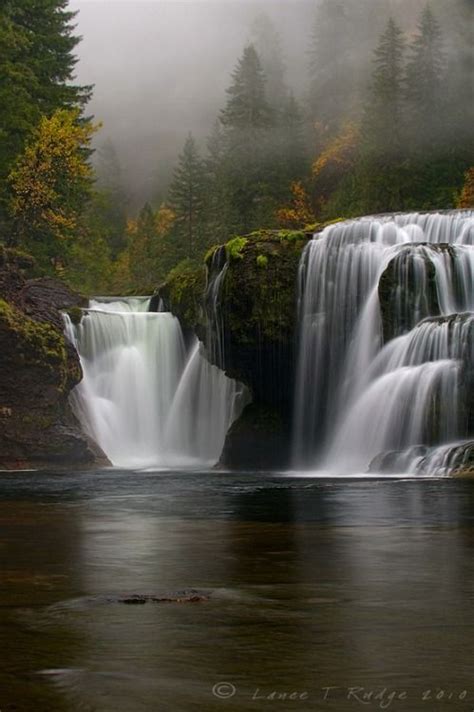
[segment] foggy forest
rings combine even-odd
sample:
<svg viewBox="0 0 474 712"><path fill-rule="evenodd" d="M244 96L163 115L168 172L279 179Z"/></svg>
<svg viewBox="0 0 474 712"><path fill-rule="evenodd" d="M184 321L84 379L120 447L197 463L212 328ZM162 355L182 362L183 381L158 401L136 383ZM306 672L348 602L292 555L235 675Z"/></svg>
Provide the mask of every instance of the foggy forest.
<svg viewBox="0 0 474 712"><path fill-rule="evenodd" d="M390 211L468 206L473 162L472 39L472 8L469 1L357 0L309 2L117 2L75 0L69 7L63 2L48 3L58 11L55 27L45 26L47 32L56 32L64 45L56 58L61 80L53 92L49 87L53 77L38 75L34 90L3 85L1 160L1 216L11 243L33 252L43 266L78 286L105 293L148 292L180 262L201 260L207 249L233 236L264 228L293 229L343 217ZM24 196L35 150L62 130L70 133L71 149L89 156L74 178L77 185L71 205L63 205L64 191L58 185L56 199L61 219L38 217L38 207ZM22 2L6 5L4 41L22 31ZM26 79L36 72L34 52L27 52L21 65ZM45 99L32 106L35 91ZM48 22L47 11L34 22ZM22 52L12 39L12 53ZM17 91L20 104L11 109ZM44 106L43 124L37 123Z"/></svg>

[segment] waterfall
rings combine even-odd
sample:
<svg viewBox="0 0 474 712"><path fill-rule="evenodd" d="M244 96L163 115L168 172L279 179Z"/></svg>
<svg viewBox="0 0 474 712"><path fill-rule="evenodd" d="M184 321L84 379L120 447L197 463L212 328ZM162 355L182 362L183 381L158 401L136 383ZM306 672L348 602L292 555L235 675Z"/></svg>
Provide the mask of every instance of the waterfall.
<svg viewBox="0 0 474 712"><path fill-rule="evenodd" d="M207 323L206 344L211 362L224 369L226 365L225 332L225 328L221 305L222 295L222 289L228 269L228 264L225 246L219 246L214 252L211 258L211 262L208 269L208 280L205 303L207 319Z"/></svg>
<svg viewBox="0 0 474 712"><path fill-rule="evenodd" d="M320 467L341 473L367 470L373 459L390 451L411 452L413 461L421 462L417 448L423 445L425 466L427 448L445 447L461 439L464 434L462 412L467 407L460 396L468 366L472 368L474 293L474 211L454 211L450 213L412 214L370 217L334 224L315 236L305 250L300 265L298 291L299 340L295 400L293 445L295 466L313 469Z"/></svg>
<svg viewBox="0 0 474 712"><path fill-rule="evenodd" d="M207 361L197 339L187 351L178 320L171 313L149 312L148 298L93 300L78 325L74 326L66 315L66 333L78 349L84 376L71 395L72 407L84 430L101 448L114 465L125 467L183 467L215 464L220 456L228 428L239 415L247 401L246 389Z"/></svg>

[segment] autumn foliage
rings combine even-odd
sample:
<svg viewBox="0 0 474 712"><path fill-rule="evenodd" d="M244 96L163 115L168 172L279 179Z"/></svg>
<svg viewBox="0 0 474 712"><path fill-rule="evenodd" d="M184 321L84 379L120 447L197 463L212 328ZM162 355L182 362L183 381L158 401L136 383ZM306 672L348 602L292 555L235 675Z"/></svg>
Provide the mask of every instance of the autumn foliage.
<svg viewBox="0 0 474 712"><path fill-rule="evenodd" d="M462 208L474 208L474 166L466 172L465 177L465 182L462 190L458 200L457 207Z"/></svg>

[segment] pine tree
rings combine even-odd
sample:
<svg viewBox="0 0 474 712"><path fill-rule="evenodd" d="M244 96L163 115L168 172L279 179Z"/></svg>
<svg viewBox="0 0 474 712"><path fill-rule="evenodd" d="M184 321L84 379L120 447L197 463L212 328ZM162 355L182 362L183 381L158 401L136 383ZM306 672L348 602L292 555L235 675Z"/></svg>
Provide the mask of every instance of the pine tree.
<svg viewBox="0 0 474 712"><path fill-rule="evenodd" d="M266 80L265 90L267 99L275 113L279 114L288 97L289 91L286 80L286 66L283 51L281 38L268 14L261 13L255 20L252 26L252 35L255 49L258 53Z"/></svg>
<svg viewBox="0 0 474 712"><path fill-rule="evenodd" d="M359 213L386 212L402 208L402 192L405 181L403 165L405 157L405 135L403 121L404 40L401 30L394 20L390 18L381 36L373 57L373 72L361 128L361 138L360 155L356 163L355 174L349 176L341 181L334 197L330 199L330 205L340 205L342 195L346 193L346 200L349 206L347 210L350 214ZM348 134L350 144L351 130Z"/></svg>
<svg viewBox="0 0 474 712"><path fill-rule="evenodd" d="M131 280L135 288L141 288L148 292L159 279L159 265L157 260L158 248L158 240L155 214L150 204L146 203L141 210L136 221L130 221L128 227L129 244L128 255L128 261Z"/></svg>
<svg viewBox="0 0 474 712"><path fill-rule="evenodd" d="M110 248L112 256L116 257L121 250L126 246L127 197L124 190L122 180L122 172L119 158L114 145L110 139L102 144L95 153L95 164L99 194L95 207L96 219L102 222L106 231L106 238Z"/></svg>
<svg viewBox="0 0 474 712"><path fill-rule="evenodd" d="M204 164L199 155L195 140L190 133L187 138L182 152L179 157L178 162L169 191L169 204L175 215L174 237L177 251L183 257L195 257L203 247L203 221L205 205L206 185L206 173Z"/></svg>
<svg viewBox="0 0 474 712"><path fill-rule="evenodd" d="M278 123L271 132L267 165L267 172L271 194L277 202L278 206L287 202L290 196L291 185L295 182L303 179L308 172L309 164L306 147L304 120L300 107L293 94L289 94L282 104L278 119Z"/></svg>
<svg viewBox="0 0 474 712"><path fill-rule="evenodd" d="M274 124L274 116L265 94L265 77L255 47L251 45L246 47L232 75L232 82L227 91L228 99L225 109L221 111L220 118L225 130L226 153L225 160L225 180L229 198L229 219L228 228L230 233L241 233L265 223L272 212L269 184L269 164L272 152L271 130Z"/></svg>
<svg viewBox="0 0 474 712"><path fill-rule="evenodd" d="M9 198L9 211L12 221L10 240L32 251L46 267L50 261L67 259L69 247L80 230L83 215L91 200L93 193L94 174L88 159L93 135L97 128L89 122L80 122L78 110L58 110L51 118L43 117L31 140L13 168L8 178Z"/></svg>
<svg viewBox="0 0 474 712"><path fill-rule="evenodd" d="M415 141L424 145L432 143L440 133L443 117L443 100L445 81L445 59L441 28L428 4L422 12L418 27L418 31L411 46L411 56L407 66L406 77L406 92L412 136Z"/></svg>
<svg viewBox="0 0 474 712"><path fill-rule="evenodd" d="M311 122L317 124L323 133L336 131L340 123L349 113L354 100L354 92L355 88L353 59L355 54L352 47L353 27L350 2L340 0L323 0L318 7L311 39L309 72L310 76L308 99L308 106Z"/></svg>
<svg viewBox="0 0 474 712"><path fill-rule="evenodd" d="M232 75L232 84L227 90L228 99L225 109L221 111L221 122L227 129L248 131L268 128L272 122L272 113L265 94L265 78L259 57L253 45L249 45L244 50L243 55Z"/></svg>
<svg viewBox="0 0 474 712"><path fill-rule="evenodd" d="M67 10L68 0L3 0L0 12L0 199L5 211L5 181L17 156L21 153L43 115L50 117L58 109L83 107L90 94L90 87L81 87L74 84L73 72L76 61L74 50L79 40L74 34L73 20L75 13Z"/></svg>
<svg viewBox="0 0 474 712"><path fill-rule="evenodd" d="M288 185L293 182L301 179L309 167L304 130L304 117L300 106L291 92L284 102L282 107L280 123L281 129L282 143L283 171Z"/></svg>
<svg viewBox="0 0 474 712"><path fill-rule="evenodd" d="M232 209L226 169L227 161L226 136L220 121L216 121L207 142L207 155L205 159L206 181L206 200L205 223L206 241L215 244L227 241L229 235Z"/></svg>
<svg viewBox="0 0 474 712"><path fill-rule="evenodd" d="M363 131L366 147L369 153L389 161L399 157L402 152L403 134L403 57L405 45L401 29L391 17L374 53L374 68L369 95L369 100L366 106L363 127Z"/></svg>

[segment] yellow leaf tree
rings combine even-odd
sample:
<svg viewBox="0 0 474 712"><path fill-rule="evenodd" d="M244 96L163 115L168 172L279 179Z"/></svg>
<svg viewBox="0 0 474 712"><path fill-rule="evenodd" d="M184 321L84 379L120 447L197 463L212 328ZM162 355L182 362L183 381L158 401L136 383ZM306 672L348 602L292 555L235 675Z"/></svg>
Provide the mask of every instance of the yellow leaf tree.
<svg viewBox="0 0 474 712"><path fill-rule="evenodd" d="M81 120L79 110L59 110L50 117L42 117L33 137L9 175L10 196L9 208L13 221L13 232L10 242L27 248L35 255L43 266L54 266L64 263L71 243L80 231L81 218L93 194L94 172L89 162L91 140L98 127L87 121Z"/></svg>
<svg viewBox="0 0 474 712"><path fill-rule="evenodd" d="M465 177L465 182L457 203L457 208L474 208L474 166L466 172Z"/></svg>
<svg viewBox="0 0 474 712"><path fill-rule="evenodd" d="M291 193L292 197L290 205L280 209L277 212L277 218L280 226L284 228L293 229L297 229L311 224L315 222L315 218L311 206L309 197L302 183L299 181L291 184Z"/></svg>
<svg viewBox="0 0 474 712"><path fill-rule="evenodd" d="M352 170L356 162L360 136L358 127L353 122L347 122L342 127L339 133L328 141L315 160L312 167L313 183L318 214L323 209L329 197L337 188L342 179Z"/></svg>

